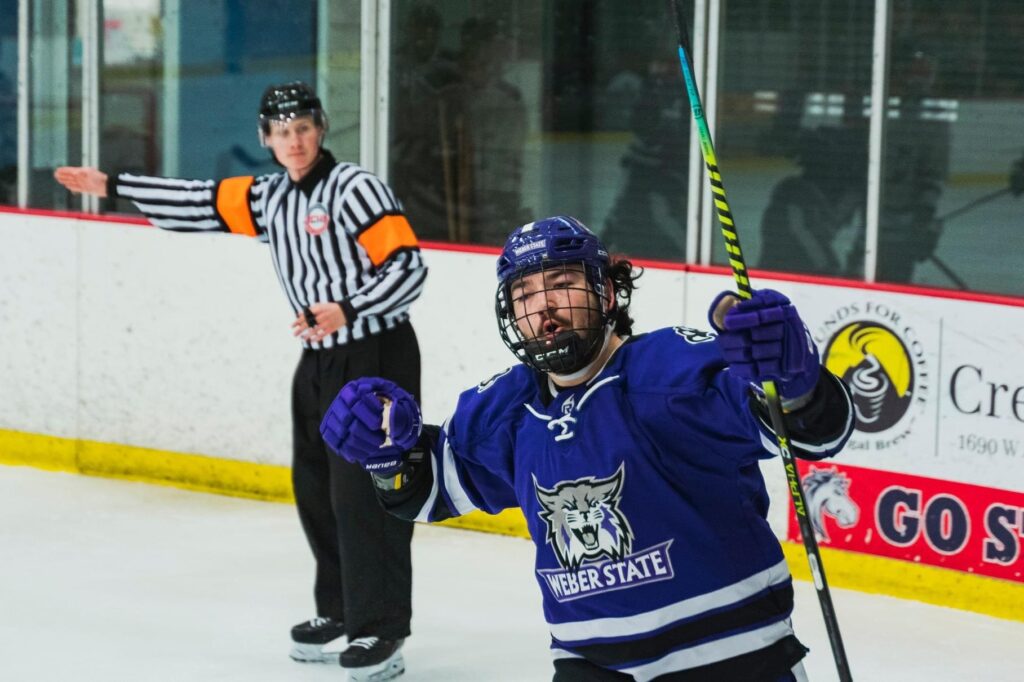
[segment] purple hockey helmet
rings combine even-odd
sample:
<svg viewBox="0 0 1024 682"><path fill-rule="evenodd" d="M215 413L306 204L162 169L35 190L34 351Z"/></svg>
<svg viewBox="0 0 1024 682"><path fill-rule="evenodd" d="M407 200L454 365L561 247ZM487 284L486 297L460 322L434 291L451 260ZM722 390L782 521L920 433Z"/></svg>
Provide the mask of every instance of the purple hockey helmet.
<svg viewBox="0 0 1024 682"><path fill-rule="evenodd" d="M601 348L612 312L607 304L609 299L614 303L614 292L608 289L606 282L610 262L607 250L598 237L576 218L565 216L553 216L518 227L508 238L497 263L496 315L502 340L519 360L538 371L570 374L587 366ZM536 272L565 271L569 266L581 267L590 290L598 301L573 317L586 319L584 326L561 331L554 339L546 339L540 329L523 331L519 323L527 319L526 315L517 316L509 293L514 283Z"/></svg>

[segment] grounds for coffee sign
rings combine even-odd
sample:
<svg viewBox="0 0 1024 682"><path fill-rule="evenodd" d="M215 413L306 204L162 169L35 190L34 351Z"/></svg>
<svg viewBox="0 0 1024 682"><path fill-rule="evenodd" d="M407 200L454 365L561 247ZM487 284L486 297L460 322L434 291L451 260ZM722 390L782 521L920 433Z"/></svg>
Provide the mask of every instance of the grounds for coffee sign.
<svg viewBox="0 0 1024 682"><path fill-rule="evenodd" d="M845 451L831 463L800 463L813 524L821 544L1020 581L1024 572L1021 544L1024 540L1024 369L1024 307L850 289L843 295L829 295L823 305L821 292L806 291L817 302L807 322L822 352L824 364L851 387L857 427ZM792 512L788 536L800 537Z"/></svg>

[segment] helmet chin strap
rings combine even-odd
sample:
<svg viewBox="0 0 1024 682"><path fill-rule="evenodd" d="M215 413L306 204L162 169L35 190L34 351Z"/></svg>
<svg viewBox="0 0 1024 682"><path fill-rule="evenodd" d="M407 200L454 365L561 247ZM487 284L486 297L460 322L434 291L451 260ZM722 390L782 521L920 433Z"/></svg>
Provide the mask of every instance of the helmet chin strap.
<svg viewBox="0 0 1024 682"><path fill-rule="evenodd" d="M567 374L560 374L553 372L549 372L549 385L552 389L552 394L557 393L557 387L551 385L554 383L571 384L578 381L594 368L595 365L602 356L610 341L613 335L614 325L614 321L609 321L605 328L603 341L598 349L589 363L577 371ZM606 364L609 358L605 358L601 365Z"/></svg>

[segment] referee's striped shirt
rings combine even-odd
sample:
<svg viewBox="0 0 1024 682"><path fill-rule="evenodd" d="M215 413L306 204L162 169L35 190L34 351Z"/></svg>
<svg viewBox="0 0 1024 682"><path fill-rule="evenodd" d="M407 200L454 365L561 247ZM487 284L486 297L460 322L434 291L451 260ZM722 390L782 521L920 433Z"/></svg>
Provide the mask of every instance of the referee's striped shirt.
<svg viewBox="0 0 1024 682"><path fill-rule="evenodd" d="M394 194L380 179L353 163L338 163L325 149L319 162L296 184L286 173L228 178L220 181L161 178L122 173L108 179L108 195L130 199L157 228L186 232L227 232L255 237L268 242L279 281L295 313L314 303L336 302L343 308L348 324L321 342L303 342L307 348L328 348L374 335L407 320L409 306L421 293L427 272L415 236Z"/></svg>

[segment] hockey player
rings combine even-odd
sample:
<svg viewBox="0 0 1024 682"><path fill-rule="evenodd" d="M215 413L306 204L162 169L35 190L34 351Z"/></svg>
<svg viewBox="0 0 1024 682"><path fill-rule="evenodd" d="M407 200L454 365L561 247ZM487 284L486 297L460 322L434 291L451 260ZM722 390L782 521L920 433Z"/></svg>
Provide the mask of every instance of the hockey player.
<svg viewBox="0 0 1024 682"><path fill-rule="evenodd" d="M426 273L415 236L391 190L381 180L355 164L336 161L323 144L329 121L315 92L301 81L267 87L261 99L258 119L260 140L285 172L257 177L238 177L215 181L170 179L121 173L108 175L94 168L58 168L55 178L73 191L131 199L156 227L183 232L231 232L267 241L279 281L295 315L291 327L304 345L292 386L293 455L292 479L300 520L316 562L314 594L318 616L292 628L292 659L309 662L340 662L352 680L391 678L405 669L399 648L409 633L411 614L411 524L379 510L370 478L361 468L334 456L325 447L317 429L329 404L346 381L368 375L384 375L418 396L420 383L420 359L416 337L409 320L409 306L420 294Z"/></svg>
<svg viewBox="0 0 1024 682"><path fill-rule="evenodd" d="M718 335L679 326L633 336L629 307L636 276L628 260L611 261L600 240L573 217L555 217L522 226L510 235L497 264L496 310L501 338L521 362L462 393L452 417L442 427L422 426L415 399L384 379L361 379L346 385L328 411L320 430L330 447L373 473L382 505L403 518L434 522L480 509L489 513L521 506L536 549L536 573L551 634L556 682L635 679L766 682L804 679L801 661L806 651L790 627L794 591L780 545L766 520L768 497L757 462L776 451L767 413L755 386L764 378L777 379L795 453L810 460L835 455L853 430L853 410L844 384L820 365L818 353L793 305L781 293L763 289L744 302L725 292L712 303L712 323Z"/></svg>
<svg viewBox="0 0 1024 682"><path fill-rule="evenodd" d="M796 158L803 172L785 178L774 187L761 219L761 250L758 267L773 270L784 270L832 276L848 275L841 256L833 246L837 235L848 227L858 228L862 222L860 209L864 202L867 153L861 129L853 128L821 128L800 133Z"/></svg>

